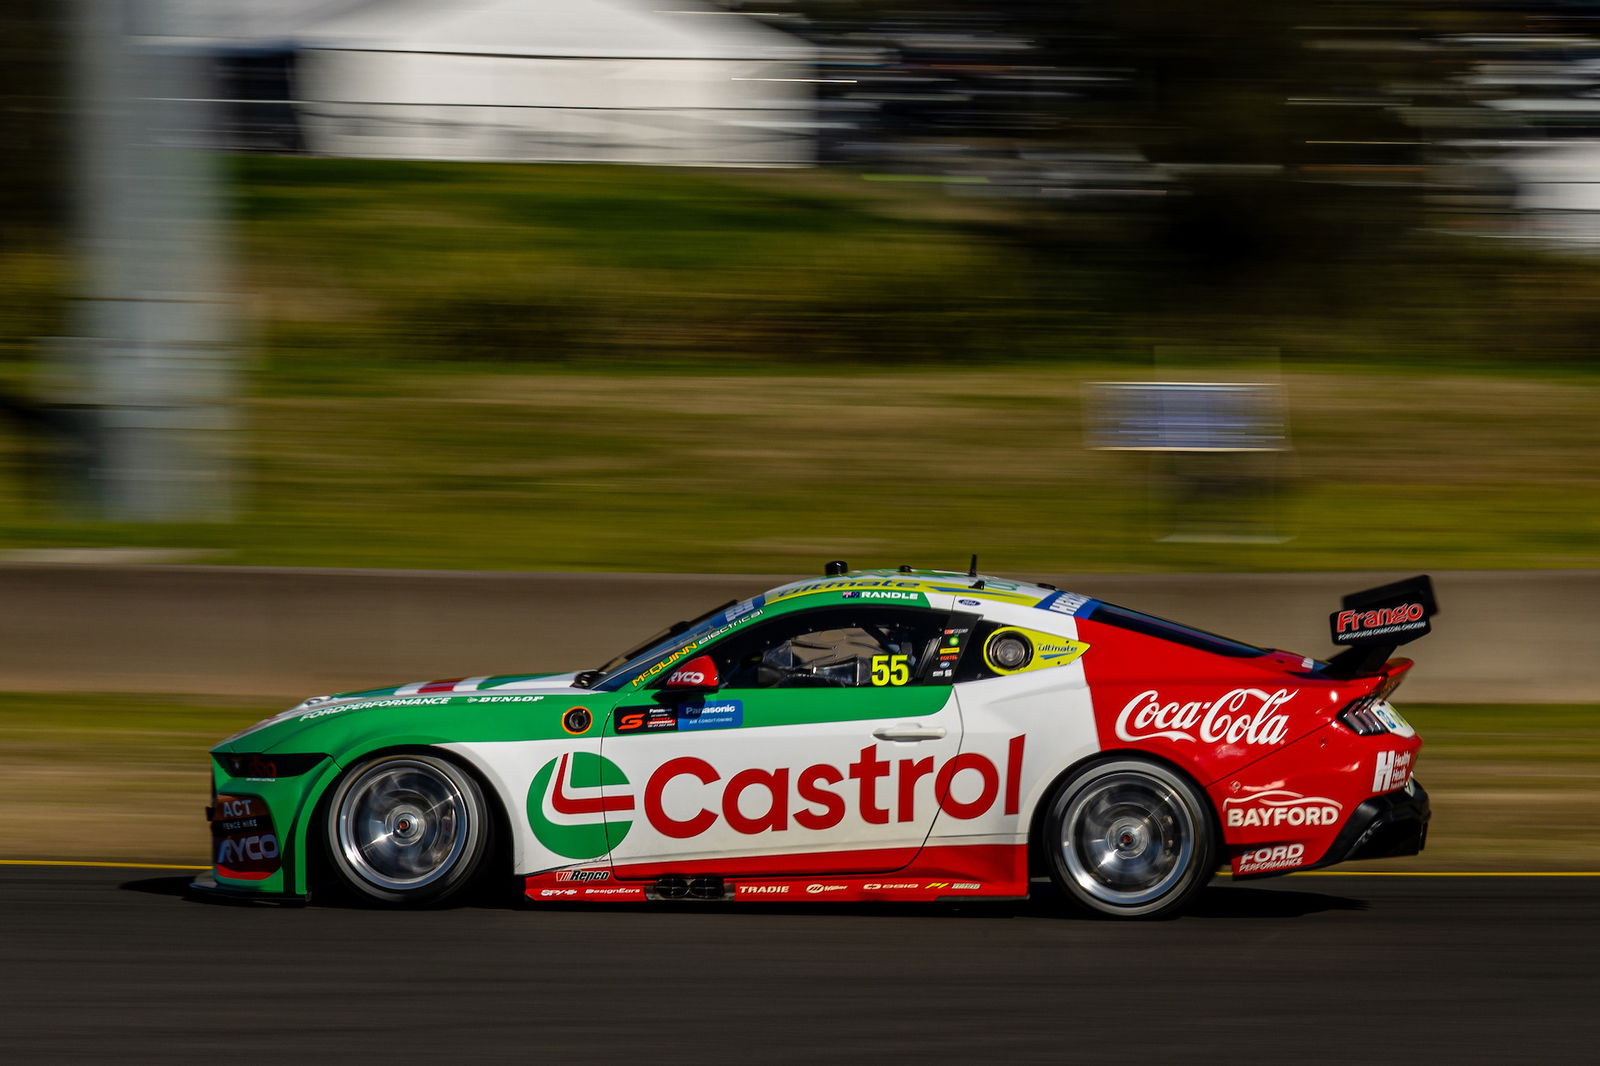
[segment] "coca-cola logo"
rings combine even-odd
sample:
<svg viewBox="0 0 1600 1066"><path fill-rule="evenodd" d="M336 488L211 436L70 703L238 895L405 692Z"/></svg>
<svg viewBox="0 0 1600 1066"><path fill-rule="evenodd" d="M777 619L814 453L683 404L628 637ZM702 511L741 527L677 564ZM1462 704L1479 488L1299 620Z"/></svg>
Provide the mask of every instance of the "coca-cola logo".
<svg viewBox="0 0 1600 1066"><path fill-rule="evenodd" d="M1213 701L1163 702L1158 690L1147 690L1132 698L1119 713L1115 726L1116 736L1125 741L1140 741L1160 738L1175 741L1259 745L1277 745L1286 738L1289 726L1288 715L1278 712L1296 693L1283 689L1270 693L1252 687L1230 690Z"/></svg>

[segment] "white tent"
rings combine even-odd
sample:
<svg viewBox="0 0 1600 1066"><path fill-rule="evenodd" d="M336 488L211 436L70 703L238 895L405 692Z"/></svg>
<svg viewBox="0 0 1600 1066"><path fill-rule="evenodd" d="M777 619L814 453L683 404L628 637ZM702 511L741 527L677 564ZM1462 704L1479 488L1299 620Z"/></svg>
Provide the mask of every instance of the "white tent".
<svg viewBox="0 0 1600 1066"><path fill-rule="evenodd" d="M329 155L447 159L556 160L722 165L795 165L812 160L812 46L740 15L668 0L571 0L383 0L300 31L296 95L310 150Z"/></svg>

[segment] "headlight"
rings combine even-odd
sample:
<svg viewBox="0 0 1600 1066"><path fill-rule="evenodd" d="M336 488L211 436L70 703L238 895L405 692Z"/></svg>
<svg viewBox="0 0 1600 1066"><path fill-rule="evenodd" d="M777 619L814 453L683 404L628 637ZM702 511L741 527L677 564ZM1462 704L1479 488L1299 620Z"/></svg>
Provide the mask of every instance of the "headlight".
<svg viewBox="0 0 1600 1066"><path fill-rule="evenodd" d="M321 754L245 754L224 753L213 755L217 763L230 777L257 780L269 780L299 776L313 769L328 757Z"/></svg>

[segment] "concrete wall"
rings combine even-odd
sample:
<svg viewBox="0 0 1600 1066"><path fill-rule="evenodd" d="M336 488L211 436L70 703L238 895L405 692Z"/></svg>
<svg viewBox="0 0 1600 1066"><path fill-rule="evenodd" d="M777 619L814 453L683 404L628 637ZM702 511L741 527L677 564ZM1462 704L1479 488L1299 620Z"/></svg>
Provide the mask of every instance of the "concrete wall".
<svg viewBox="0 0 1600 1066"><path fill-rule="evenodd" d="M319 693L433 678L590 667L672 622L802 575L672 575L323 570L215 567L24 565L0 566L0 690L186 693L296 698ZM1463 571L1433 573L1440 609L1432 634L1405 650L1419 661L1400 701L1600 702L1600 656L1591 645L1600 633L1600 571ZM1387 573L1145 575L1034 575L1042 580L1252 642L1320 656L1330 653L1326 619L1343 594L1410 575Z"/></svg>

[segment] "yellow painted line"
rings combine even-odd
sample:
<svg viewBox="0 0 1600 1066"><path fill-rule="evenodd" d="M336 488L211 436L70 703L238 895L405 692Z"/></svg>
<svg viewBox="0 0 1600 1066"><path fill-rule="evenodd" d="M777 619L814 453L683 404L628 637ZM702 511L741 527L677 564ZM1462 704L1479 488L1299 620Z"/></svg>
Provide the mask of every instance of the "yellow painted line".
<svg viewBox="0 0 1600 1066"><path fill-rule="evenodd" d="M34 860L0 859L0 866L47 867L77 867L175 870L195 871L211 869L207 866L157 864L133 862L78 861L66 860Z"/></svg>

